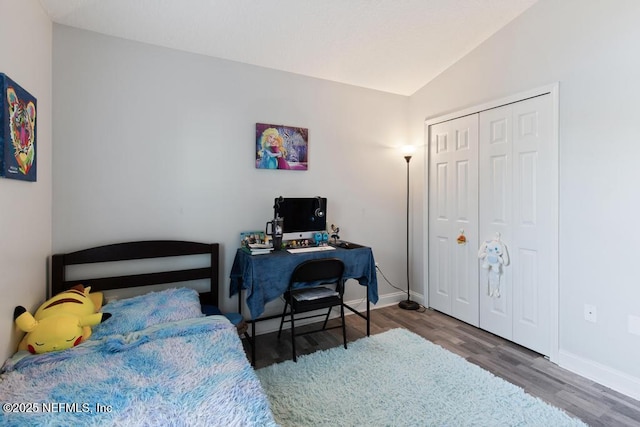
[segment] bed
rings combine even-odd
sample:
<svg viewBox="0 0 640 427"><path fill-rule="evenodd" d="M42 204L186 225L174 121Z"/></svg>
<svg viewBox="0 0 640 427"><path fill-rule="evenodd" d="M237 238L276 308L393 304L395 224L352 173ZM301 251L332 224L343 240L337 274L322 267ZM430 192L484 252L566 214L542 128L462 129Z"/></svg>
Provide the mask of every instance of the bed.
<svg viewBox="0 0 640 427"><path fill-rule="evenodd" d="M49 295L54 295L79 283L90 287L92 292L171 283L168 289L151 291L138 296L108 301L100 311L111 313L112 317L94 327L91 337L77 346L66 350L40 354L19 351L4 363L0 377L1 425L142 425L275 426L267 398L245 355L237 330L226 317L218 315L205 316L202 307L218 306L218 244L166 240L120 243L51 256L51 279ZM67 278L67 270L102 265L114 265L148 261L163 264L176 257L206 257L209 265L138 273L110 274L106 277ZM199 293L183 285L188 281L210 282L209 288Z"/></svg>

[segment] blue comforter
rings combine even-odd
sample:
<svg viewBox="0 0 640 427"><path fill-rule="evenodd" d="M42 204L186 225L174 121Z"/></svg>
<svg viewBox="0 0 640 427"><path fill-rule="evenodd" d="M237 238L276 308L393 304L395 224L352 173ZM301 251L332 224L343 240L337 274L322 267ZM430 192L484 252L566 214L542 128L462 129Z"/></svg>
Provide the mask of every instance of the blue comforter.
<svg viewBox="0 0 640 427"><path fill-rule="evenodd" d="M275 426L269 407L269 403L253 370L247 360L235 328L223 316L210 316L159 324L129 334L112 335L99 339L87 341L76 347L65 351L36 355L20 352L7 361L0 376L0 401L3 405L0 421L0 425L57 425L180 426L195 425L218 426Z"/></svg>

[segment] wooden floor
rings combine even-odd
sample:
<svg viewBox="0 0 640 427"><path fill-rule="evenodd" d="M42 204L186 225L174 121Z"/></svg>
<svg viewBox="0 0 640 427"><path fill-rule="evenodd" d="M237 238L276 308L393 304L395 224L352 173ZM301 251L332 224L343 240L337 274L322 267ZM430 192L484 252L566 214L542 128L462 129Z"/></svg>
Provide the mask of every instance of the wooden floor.
<svg viewBox="0 0 640 427"><path fill-rule="evenodd" d="M530 394L536 396L593 426L640 426L640 402L558 367L538 354L433 310L405 311L394 305L372 311L371 334L376 334L395 328L405 328L463 357L469 361L522 388ZM257 336L256 369L286 360L292 359L290 336L286 330L279 340L276 332ZM296 343L299 355L342 345L341 329L337 328L326 332L298 337ZM357 316L351 314L347 319L347 335L350 342L366 336L366 322ZM249 354L249 347L245 341L245 348Z"/></svg>

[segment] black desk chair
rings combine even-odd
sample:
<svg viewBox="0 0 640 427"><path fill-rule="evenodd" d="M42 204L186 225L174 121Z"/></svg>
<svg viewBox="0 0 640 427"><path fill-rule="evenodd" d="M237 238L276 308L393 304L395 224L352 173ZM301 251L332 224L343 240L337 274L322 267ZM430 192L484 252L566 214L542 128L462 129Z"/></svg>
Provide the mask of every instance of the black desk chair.
<svg viewBox="0 0 640 427"><path fill-rule="evenodd" d="M291 322L291 331L293 360L297 361L295 342L295 337L326 330L326 326L333 307L339 306L342 325L342 330L345 350L347 346L347 342L343 299L344 285L343 280L344 264L340 259L332 258L307 260L298 265L294 270L291 276L288 290L284 293L285 305L281 320L278 336L279 338L281 334L284 322ZM297 318L300 320L318 317L325 317L322 328L298 334L295 331L295 315L327 308L327 314L316 314ZM290 319L286 320L287 310L290 306Z"/></svg>

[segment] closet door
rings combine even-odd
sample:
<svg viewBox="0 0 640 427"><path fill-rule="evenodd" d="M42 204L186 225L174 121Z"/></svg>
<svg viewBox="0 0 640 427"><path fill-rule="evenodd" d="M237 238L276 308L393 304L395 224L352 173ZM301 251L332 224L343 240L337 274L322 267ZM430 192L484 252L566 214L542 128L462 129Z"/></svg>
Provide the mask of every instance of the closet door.
<svg viewBox="0 0 640 427"><path fill-rule="evenodd" d="M464 117L429 126L429 270L429 301L431 307L471 324L475 326L479 325L478 274L477 249L478 243L478 114ZM467 242L457 241L462 234Z"/></svg>
<svg viewBox="0 0 640 427"><path fill-rule="evenodd" d="M544 95L480 113L479 182L480 199L479 222L480 241L490 240L500 233L500 239L507 245L510 264L504 268L498 284L499 293L493 292L497 283L491 281L489 270L480 269L480 327L548 356L551 349L551 325L552 285L557 264L557 231L554 226L557 209L553 201L557 190L557 155L552 132L552 108L550 95Z"/></svg>

